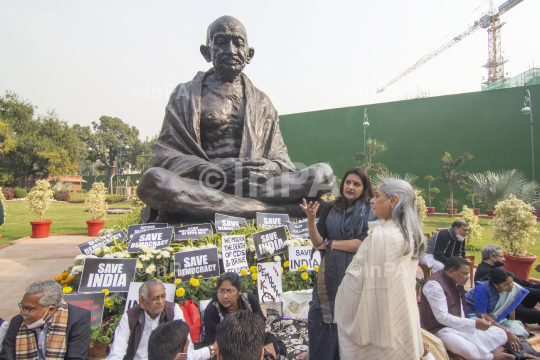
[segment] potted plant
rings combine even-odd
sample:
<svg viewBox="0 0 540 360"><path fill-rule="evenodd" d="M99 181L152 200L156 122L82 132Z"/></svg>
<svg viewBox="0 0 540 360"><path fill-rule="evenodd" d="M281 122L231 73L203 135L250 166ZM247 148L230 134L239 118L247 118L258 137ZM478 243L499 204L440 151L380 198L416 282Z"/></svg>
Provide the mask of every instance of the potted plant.
<svg viewBox="0 0 540 360"><path fill-rule="evenodd" d="M102 230L105 223L104 217L106 216L106 211L108 207L105 200L107 191L103 183L104 182L96 182L92 184L92 188L89 192L85 203L87 207L92 216L92 220L87 220L88 236L98 236L100 231Z"/></svg>
<svg viewBox="0 0 540 360"><path fill-rule="evenodd" d="M32 238L45 238L49 236L51 220L47 220L43 221L42 219L45 212L49 207L52 201L53 192L51 189L50 183L46 180L37 180L35 185L31 190L27 197L29 201L29 208L33 211L39 214L39 221L31 221L32 229Z"/></svg>
<svg viewBox="0 0 540 360"><path fill-rule="evenodd" d="M480 209L475 207L476 203L482 202L481 201L480 197L479 199L480 193L480 189L477 182L476 181L475 182L473 177L475 176L480 177L484 175L480 174L480 173L475 175L471 175L471 179L470 177L471 182L468 186L464 187L464 191L468 192L467 199L471 200L473 207L474 216L475 215L480 215Z"/></svg>
<svg viewBox="0 0 540 360"><path fill-rule="evenodd" d="M112 342L114 337L114 333L118 325L120 318L119 316L113 316L115 317L107 316L102 322L101 326L92 326L90 334L90 346L89 350L88 355L92 357L103 356L107 351L108 347Z"/></svg>
<svg viewBox="0 0 540 360"><path fill-rule="evenodd" d="M451 216L458 214L457 213L457 208L452 208L455 206L459 205L460 201L456 199L448 198L446 199L441 201L440 203L443 208L447 207L447 213L452 215Z"/></svg>
<svg viewBox="0 0 540 360"><path fill-rule="evenodd" d="M444 165L440 175L443 175L435 180L445 183L446 189L450 192L448 213L449 213L451 217L458 211L454 211L454 204L457 204L453 197L453 188L457 186L462 188L466 186L469 180L469 173L464 171L456 171L457 168L465 162L473 158L472 154L466 153L454 160L450 153L446 152L442 159Z"/></svg>
<svg viewBox="0 0 540 360"><path fill-rule="evenodd" d="M429 175L424 178L428 183L428 194L427 198L429 203L429 207L427 207L427 213L435 213L435 207L432 207L431 205L434 198L434 194L438 193L441 191L437 188L431 188L430 183L431 185L431 182L435 181L435 178L430 175Z"/></svg>
<svg viewBox="0 0 540 360"><path fill-rule="evenodd" d="M531 235L538 233L536 229L536 218L531 212L533 207L511 194L509 198L498 203L494 208L497 213L496 217L490 220L491 230L493 234L493 240L500 242L505 249L505 263L504 268L519 277L529 281L530 274L533 264L537 258L536 256L527 252L527 247L535 242Z"/></svg>

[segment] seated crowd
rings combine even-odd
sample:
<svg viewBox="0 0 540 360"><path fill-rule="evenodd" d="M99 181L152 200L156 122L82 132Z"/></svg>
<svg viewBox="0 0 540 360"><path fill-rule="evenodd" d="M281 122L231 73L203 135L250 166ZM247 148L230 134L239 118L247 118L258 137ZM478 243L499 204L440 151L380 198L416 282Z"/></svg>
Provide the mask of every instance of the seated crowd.
<svg viewBox="0 0 540 360"><path fill-rule="evenodd" d="M488 244L482 251L482 261L475 275L475 285L468 293L464 287L470 278L471 269L469 261L464 258L460 236L468 231L467 223L459 219L443 234L433 237L432 250L444 246L444 251L433 251L439 255L426 261L433 264L433 272L422 287L419 311L424 351L423 359L448 359L448 354L457 359L510 359L519 358L540 359L539 355L529 346L526 339L530 336L523 323L538 323L540 312L534 308L538 302L540 290L538 286L522 279L501 268L504 263L504 256L500 247ZM275 359L288 354L285 344L266 330L265 319L257 297L253 294L242 291L241 278L235 273L223 273L216 281L216 294L205 309L204 316L205 336L200 343L193 343L190 336L190 327L184 321L183 312L177 304L166 301L165 285L158 279L147 280L139 289L139 304L126 311L121 317L107 360L164 360L205 359L244 360ZM9 325L0 320L0 360L87 359L90 336L90 311L66 303L62 298L62 287L54 281L38 281L28 287L19 305L20 314L13 317ZM436 272L438 260L444 260L443 268ZM505 345L507 352L496 350Z"/></svg>

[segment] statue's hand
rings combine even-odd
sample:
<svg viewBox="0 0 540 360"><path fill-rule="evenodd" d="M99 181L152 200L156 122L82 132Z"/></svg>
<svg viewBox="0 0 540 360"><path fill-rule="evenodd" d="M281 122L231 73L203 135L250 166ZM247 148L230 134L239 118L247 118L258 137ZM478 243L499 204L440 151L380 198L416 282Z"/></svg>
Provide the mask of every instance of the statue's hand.
<svg viewBox="0 0 540 360"><path fill-rule="evenodd" d="M251 172L258 173L267 172L273 176L279 175L281 173L281 169L279 165L275 162L264 158L255 158L253 159L247 159L243 160L243 166L247 168Z"/></svg>

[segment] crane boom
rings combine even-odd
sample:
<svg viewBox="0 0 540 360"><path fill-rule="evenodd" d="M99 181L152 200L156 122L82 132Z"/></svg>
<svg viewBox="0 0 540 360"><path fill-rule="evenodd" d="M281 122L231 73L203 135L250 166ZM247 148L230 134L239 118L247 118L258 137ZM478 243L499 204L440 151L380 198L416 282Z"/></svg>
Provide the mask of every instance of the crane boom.
<svg viewBox="0 0 540 360"><path fill-rule="evenodd" d="M458 35L435 51L428 54L415 63L415 64L396 77L391 80L381 88L377 89L377 93L381 93L388 87L416 69L435 57L441 53L454 45L474 32L480 28L482 24L481 22L475 22L474 26L473 26L466 31L459 35Z"/></svg>

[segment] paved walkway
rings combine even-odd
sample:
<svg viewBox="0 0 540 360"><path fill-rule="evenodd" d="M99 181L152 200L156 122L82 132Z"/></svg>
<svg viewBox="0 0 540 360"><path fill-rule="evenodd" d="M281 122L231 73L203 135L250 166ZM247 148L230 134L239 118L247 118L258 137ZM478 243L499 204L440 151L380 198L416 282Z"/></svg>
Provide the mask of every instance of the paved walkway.
<svg viewBox="0 0 540 360"><path fill-rule="evenodd" d="M22 298L26 287L38 280L49 280L61 274L64 270L73 265L74 257L80 253L76 246L93 238L83 235L68 235L64 236L51 236L47 238L39 239L28 238L20 240L15 244L0 250L0 318L9 320L18 313L18 304Z"/></svg>

